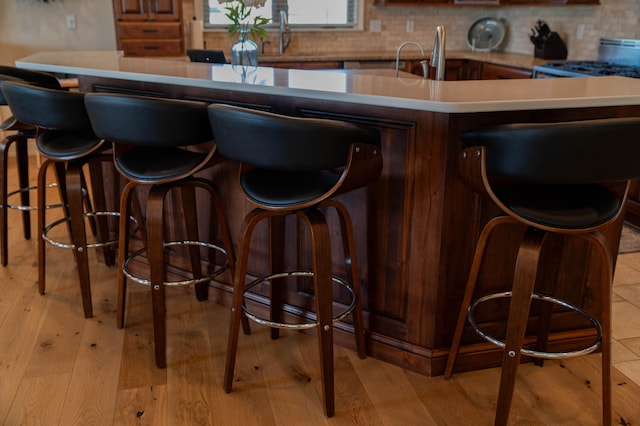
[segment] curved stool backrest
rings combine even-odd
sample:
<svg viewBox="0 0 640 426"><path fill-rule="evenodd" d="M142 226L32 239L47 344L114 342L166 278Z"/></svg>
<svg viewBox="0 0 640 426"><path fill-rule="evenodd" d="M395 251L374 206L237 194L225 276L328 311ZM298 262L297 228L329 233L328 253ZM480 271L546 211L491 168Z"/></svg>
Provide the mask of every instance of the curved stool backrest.
<svg viewBox="0 0 640 426"><path fill-rule="evenodd" d="M18 78L6 75L0 74L0 84L6 81L20 82L24 82L25 81ZM5 98L3 93L1 89L0 92L0 105L8 105L8 103Z"/></svg>
<svg viewBox="0 0 640 426"><path fill-rule="evenodd" d="M569 122L535 124L512 124L468 131L461 135L464 150L459 162L461 173L477 191L487 194L504 212L531 226L556 232L573 233L595 228L615 220L621 212L627 181L640 177L640 168L637 163L640 147L636 140L640 130L640 118L619 118Z"/></svg>
<svg viewBox="0 0 640 426"><path fill-rule="evenodd" d="M14 116L21 122L28 123L43 129L62 131L81 134L92 134L93 132L84 104L84 93L58 90L33 86L29 84L9 81L5 81L0 86Z"/></svg>
<svg viewBox="0 0 640 426"><path fill-rule="evenodd" d="M0 75L11 77L15 79L20 80L33 85L54 89L63 89L58 79L54 75L44 72L27 70L8 66L0 66Z"/></svg>
<svg viewBox="0 0 640 426"><path fill-rule="evenodd" d="M117 142L146 147L171 147L193 145L211 141L213 137L208 122L207 105L203 103L182 100L153 98L133 95L115 95L103 93L88 93L85 102L95 132L101 137L112 142Z"/></svg>
<svg viewBox="0 0 640 426"><path fill-rule="evenodd" d="M209 107L209 113L213 126L216 143L221 154L226 157L240 162L263 168L275 170L301 171L330 169L346 165L351 144L359 142L380 145L379 136L375 131L345 122L321 119L288 117L265 112L245 109L228 105L214 104Z"/></svg>
<svg viewBox="0 0 640 426"><path fill-rule="evenodd" d="M26 70L8 66L0 66L0 84L5 81L21 82L37 86L60 90L64 90L56 77L50 74L41 72ZM0 89L0 105L8 105L3 93Z"/></svg>
<svg viewBox="0 0 640 426"><path fill-rule="evenodd" d="M241 173L241 186L245 196L262 208L272 210L291 211L315 205L336 195L368 185L380 175L382 167L382 157L380 153L380 137L377 131L350 123L324 119L291 117L220 104L209 105L209 117L218 149L222 156L240 162L243 166Z"/></svg>
<svg viewBox="0 0 640 426"><path fill-rule="evenodd" d="M619 181L640 177L640 168L637 160L640 155L640 118L620 118L558 123L532 124L513 124L468 131L461 135L463 147L484 146L486 151L486 171L491 176L507 178L513 182L547 184L574 184Z"/></svg>

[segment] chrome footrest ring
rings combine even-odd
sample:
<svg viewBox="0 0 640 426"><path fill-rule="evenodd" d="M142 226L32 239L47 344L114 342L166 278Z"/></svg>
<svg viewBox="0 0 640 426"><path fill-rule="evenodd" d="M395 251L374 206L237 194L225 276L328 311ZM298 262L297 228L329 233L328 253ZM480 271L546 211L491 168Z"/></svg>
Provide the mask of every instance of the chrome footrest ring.
<svg viewBox="0 0 640 426"><path fill-rule="evenodd" d="M243 310L248 318L259 324L275 328L297 330L314 328L318 326L317 319L315 322L295 323L283 323L271 321L258 316L250 312L243 303ZM245 289L245 293L255 286L266 281L270 281L276 279L291 277L313 277L315 272L309 271L294 271L290 272L283 272L261 277L246 285ZM347 289L351 296L350 304L343 310L332 317L333 322L340 321L348 316L354 310L356 303L356 296L352 286L346 281L336 276L332 276L332 281L337 283Z"/></svg>
<svg viewBox="0 0 640 426"><path fill-rule="evenodd" d="M569 352L546 352L531 350L523 348L520 349L521 354L533 357L549 359L559 359L585 355L591 353L597 348L601 341L602 335L602 329L596 318L584 310L560 299L551 296L534 293L530 296L534 299L552 303L565 307L579 314L588 319L596 330L597 334L595 340L592 344L585 348ZM512 296L512 292L508 291L484 296L476 300L469 306L467 314L469 322L474 330L482 337L486 340L502 348L506 346L504 342L491 336L480 328L474 319L473 312L476 307L481 303L490 300L500 298L508 298Z"/></svg>
<svg viewBox="0 0 640 426"><path fill-rule="evenodd" d="M75 245L71 243L65 243L51 238L47 235L51 230L60 225L69 221L70 221L70 218L64 217L51 223L44 228L42 235L43 240L50 244L59 248L66 248L71 249L75 248ZM116 237L115 239L104 241L91 243L87 243L86 248L97 248L115 244L119 241ZM83 217L108 216L120 216L119 212L86 212Z"/></svg>
<svg viewBox="0 0 640 426"><path fill-rule="evenodd" d="M199 278L195 278L186 280L174 281L169 281L163 282L163 286L180 286L197 284L210 281L228 269L229 265L225 261L225 264L215 268L213 272L205 275ZM126 278L143 285L152 285L150 280L133 274L129 269L129 263L135 258L140 256L148 250L147 246L140 249L132 253L125 261L122 268L123 273ZM225 255L227 254L226 250L222 247L215 244L199 241L170 241L163 244L163 248L174 246L182 246L189 245L203 247L215 250Z"/></svg>
<svg viewBox="0 0 640 426"><path fill-rule="evenodd" d="M7 194L7 199L17 194L36 190L39 187L35 186L29 186L12 191ZM28 211L37 210L37 206L27 205L28 206L22 205L16 205L7 203L7 207L13 209L24 211ZM47 205L46 209L56 208L63 207L62 202L57 204ZM46 185L46 188L55 188L58 186L57 183L51 183Z"/></svg>

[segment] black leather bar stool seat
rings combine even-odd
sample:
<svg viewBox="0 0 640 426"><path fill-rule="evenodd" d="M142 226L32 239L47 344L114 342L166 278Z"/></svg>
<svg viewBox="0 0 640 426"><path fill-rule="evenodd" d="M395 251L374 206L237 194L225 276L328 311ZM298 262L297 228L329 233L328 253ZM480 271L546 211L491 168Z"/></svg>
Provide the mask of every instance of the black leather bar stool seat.
<svg viewBox="0 0 640 426"><path fill-rule="evenodd" d="M1 87L11 109L16 118L37 128L36 146L45 159L38 173L38 260L40 293L44 295L46 274L45 241L59 248L69 248L73 250L78 269L84 314L87 318L93 316L89 268L87 248L102 248L106 265L113 265L115 254L112 247L117 240L109 237L107 217L118 213L107 211L102 175L102 162L110 162L111 157L102 153L109 147L94 134L85 109L83 93L57 90L21 83L5 81ZM46 172L51 165L55 170L60 194L65 210L65 217L46 225ZM66 243L49 238L49 231L62 223L68 226L71 242ZM83 169L86 164L90 167L91 191L87 190ZM88 242L85 221L86 217L96 238L96 242ZM93 199L94 209L88 196L89 192Z"/></svg>
<svg viewBox="0 0 640 426"><path fill-rule="evenodd" d="M602 354L602 384L603 424L611 425L611 290L613 270L613 253L601 231L616 222L620 227L630 180L640 178L640 168L637 163L640 148L637 139L640 134L640 118L626 118L538 124L513 124L466 131L461 136L463 147L459 163L461 173L473 188L493 201L504 214L490 220L480 233L445 371L445 378L452 375L467 318L475 331L486 340L503 348L502 374L496 412L495 425L507 425L517 370L522 354L540 359L553 359L588 354L600 346ZM590 313L581 305L585 298L585 288L576 289L582 294L580 301L565 301L553 295L555 284L541 283L537 276L545 264L540 263L541 252L550 234L562 234L567 238L580 238L590 243L601 274L595 278L600 288L591 289L592 297L599 306L599 312ZM472 303L476 284L490 236L498 227L520 225L526 229L518 251L511 290L479 297ZM565 312L573 311L587 318L594 330L594 340L570 351L548 352L547 343L554 305ZM505 340L494 337L477 323L474 314L479 304L496 298L510 298ZM531 337L532 343L525 343L532 299L542 301L537 318L537 334Z"/></svg>
<svg viewBox="0 0 640 426"><path fill-rule="evenodd" d="M0 263L5 267L8 263L8 208L22 210L23 234L25 239L31 239L31 224L30 211L37 207L31 205L29 191L35 190L36 186L29 186L28 147L28 141L35 139L36 131L35 127L29 124L18 121L12 114L0 124L0 131L12 133L0 140L0 174L2 178L0 185ZM0 66L0 83L7 81L21 82L53 89L63 90L58 79L53 75L45 73L21 69L9 66ZM9 148L15 145L15 151L19 185L18 189L8 192L7 179L7 171ZM9 199L14 195L20 195L20 204L10 204ZM8 105L4 96L0 90L0 105Z"/></svg>
<svg viewBox="0 0 640 426"><path fill-rule="evenodd" d="M239 330L243 312L252 320L271 327L272 338L277 338L279 329L293 329L316 328L319 341L323 398L327 416L333 416L335 409L333 359L333 323L352 314L358 356L366 358L365 340L359 281L352 225L348 209L332 197L369 185L375 181L381 172L380 136L376 131L349 123L323 119L295 118L223 105L214 104L209 107L210 120L217 146L223 156L240 163L240 185L245 197L257 207L246 215L242 226L234 286L234 296L226 362L224 388L227 393L232 389ZM294 215L308 227L312 255L311 270L284 270L283 252L285 221L286 215ZM284 297L282 280L289 278L313 278L316 319L310 322L287 320L283 317ZM264 219L268 220L270 273L245 284L252 236L257 224ZM339 218L345 259L350 282L333 275L329 226L322 211L324 207L335 209ZM245 293L258 284L270 282L270 318L263 318L245 307ZM333 283L344 286L351 296L351 302L333 312Z"/></svg>
<svg viewBox="0 0 640 426"><path fill-rule="evenodd" d="M221 158L215 154L215 148L207 114L207 105L203 103L128 95L93 93L87 95L85 102L95 131L102 138L114 143L114 160L117 171L129 180L121 195L121 208L118 299L118 327L124 327L126 288L127 278L150 286L153 307L156 365L160 368L166 367L165 286L195 285L197 300L207 300L210 281L228 268L233 276L235 257L224 207L217 187L211 180L194 175L220 162ZM130 236L130 212L137 204L134 191L140 186L150 188L146 202L146 217L136 213L142 226L145 247L129 255ZM171 239L165 232L165 221L170 215L165 209L167 194L173 189L180 189L186 239ZM209 194L209 214L216 217L222 243L200 236L198 226L198 211L207 206L197 201L196 194L197 187ZM192 276L178 280L168 280L167 270L171 263L170 251L180 250L180 246L188 248ZM146 252L148 257L148 272L134 270L129 262ZM203 272L200 250L203 246L209 253L208 264ZM224 254L224 259L217 261L214 253ZM213 235L216 226L211 226ZM176 228L181 224L173 223Z"/></svg>

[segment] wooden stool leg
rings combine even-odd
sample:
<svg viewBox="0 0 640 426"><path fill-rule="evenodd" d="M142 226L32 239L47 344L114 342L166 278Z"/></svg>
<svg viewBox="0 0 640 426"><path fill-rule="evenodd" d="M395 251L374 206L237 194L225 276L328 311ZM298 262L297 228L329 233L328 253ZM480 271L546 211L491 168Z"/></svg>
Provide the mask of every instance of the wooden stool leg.
<svg viewBox="0 0 640 426"><path fill-rule="evenodd" d="M602 264L600 280L601 286L601 312L600 323L602 330L601 348L602 374L602 394L603 426L609 426L612 424L612 393L611 370L611 342L612 338L611 325L611 296L613 276L613 264L611 252L608 243L601 233L596 232L584 236L589 240L593 242L596 248Z"/></svg>
<svg viewBox="0 0 640 426"><path fill-rule="evenodd" d="M507 326L507 332L503 357L500 387L496 412L495 425L507 425L517 372L520 361L522 348L530 309L531 297L534 290L541 248L547 233L528 228L518 251L515 270L512 294Z"/></svg>
<svg viewBox="0 0 640 426"><path fill-rule="evenodd" d="M90 280L86 239L86 233L84 217L82 181L82 164L73 162L69 162L67 169L66 178L68 194L72 241L74 246L80 283L85 318L92 318L92 306Z"/></svg>
<svg viewBox="0 0 640 426"><path fill-rule="evenodd" d="M199 241L199 233L198 228L196 206L197 206L194 182L185 182L181 184L180 190L182 201L182 206L185 222L185 227L188 240L193 241ZM202 278L202 268L200 250L199 246L191 245L188 248L190 255L191 267L194 278ZM207 300L209 291L209 282L195 284L195 290L197 301Z"/></svg>
<svg viewBox="0 0 640 426"><path fill-rule="evenodd" d="M127 279L123 271L124 265L127 259L129 251L130 223L129 218L132 207L130 203L138 201L131 198L135 196L134 192L137 186L136 182L129 182L122 191L120 202L119 235L118 268L118 291L117 314L117 327L121 329L124 325L126 296L126 287ZM144 223L138 223L138 226L144 226Z"/></svg>
<svg viewBox="0 0 640 426"><path fill-rule="evenodd" d="M236 257L230 230L228 219L225 208L222 202L222 197L216 185L209 181L204 181L201 186L209 191L211 205L210 210L216 214L217 225L220 231L223 246L226 253L226 259L232 282L235 278L236 264ZM241 317L243 330L244 334L249 335L251 332L248 318L243 313ZM211 227L211 233L212 237L210 241L215 241L216 232L215 227ZM214 259L210 263L215 264Z"/></svg>
<svg viewBox="0 0 640 426"><path fill-rule="evenodd" d="M276 271L283 271L284 267L284 252L283 248L285 231L285 216L281 215L271 215L269 218L269 249L270 271L272 274ZM283 284L270 282L270 317L273 322L282 322L282 310L284 297ZM271 339L277 339L279 336L280 329L271 327Z"/></svg>
<svg viewBox="0 0 640 426"><path fill-rule="evenodd" d="M159 368L166 368L166 328L165 305L165 290L164 286L165 276L163 242L164 244L164 202L165 192L162 187L155 186L151 189L147 203L148 246L148 253L150 269L150 281L153 311L154 335L156 366Z"/></svg>
<svg viewBox="0 0 640 426"><path fill-rule="evenodd" d="M37 192L38 196L37 207L37 212L38 222L37 226L38 232L38 273L39 293L44 295L46 288L46 243L43 237L44 230L46 225L46 194L47 190L46 185L46 174L49 166L53 166L55 173L58 191L63 208L64 215L65 219L70 217L68 196L67 197L66 174L66 163L48 159L42 163L38 173L38 179ZM71 224L67 220L66 224L68 233L71 237ZM76 258L76 251L72 250L74 258Z"/></svg>
<svg viewBox="0 0 640 426"><path fill-rule="evenodd" d="M8 151L13 139L13 135L3 139L0 143L0 167L2 167L0 187L0 256L1 258L0 263L5 267L8 263L8 202L7 198L8 188L7 183L8 155Z"/></svg>
<svg viewBox="0 0 640 426"><path fill-rule="evenodd" d="M224 383L223 385L225 392L230 393L232 388L233 379L239 334L239 329L242 318L242 309L244 298L245 285L248 259L252 234L257 223L269 216L269 213L258 209L253 209L245 218L243 222L237 255L236 271L234 279L234 290L228 338Z"/></svg>
<svg viewBox="0 0 640 426"><path fill-rule="evenodd" d="M319 346L321 373L326 416L331 418L335 412L334 384L333 333L332 305L333 301L332 292L332 262L330 242L330 236L327 223L322 213L314 209L299 212L298 215L304 217L308 223L311 235L314 278L314 287L317 321L317 330Z"/></svg>
<svg viewBox="0 0 640 426"><path fill-rule="evenodd" d="M467 311L472 299L475 287L486 249L489 238L493 231L500 225L511 223L515 223L512 218L504 216L495 218L488 222L483 229L479 237L471 267L456 326L445 369L444 376L447 380L451 377L460 346L463 333L467 318Z"/></svg>
<svg viewBox="0 0 640 426"><path fill-rule="evenodd" d="M102 161L91 161L89 164L89 176L91 184L91 193L93 200L93 206L96 212L107 212L107 208L106 199L104 190L105 188L103 176ZM108 241L110 238L109 234L108 219L105 215L95 216L96 232L96 239L100 242ZM104 263L108 266L113 266L115 263L115 249L110 245L104 245L101 250L104 258Z"/></svg>
<svg viewBox="0 0 640 426"><path fill-rule="evenodd" d="M45 281L45 272L46 268L45 249L46 251L45 242L43 236L46 218L46 176L48 167L53 164L51 160L45 160L42 164L38 172L37 197L37 213L38 265L38 273L39 293L44 295L46 286Z"/></svg>
<svg viewBox="0 0 640 426"><path fill-rule="evenodd" d="M25 189L19 193L21 206L30 206L30 195L28 190L26 190L29 186L29 175L28 152L27 137L21 137L16 144L16 154L18 174L19 186L20 189ZM25 239L29 240L31 237L31 215L29 210L22 210L23 230L23 234Z"/></svg>
<svg viewBox="0 0 640 426"><path fill-rule="evenodd" d="M356 348L359 358L366 359L366 350L365 329L362 311L361 287L359 278L354 234L353 227L349 212L343 204L333 200L329 200L322 204L335 207L340 223L345 262L350 271L351 277L351 282L356 299L356 303L352 312L354 328L354 333L356 341Z"/></svg>

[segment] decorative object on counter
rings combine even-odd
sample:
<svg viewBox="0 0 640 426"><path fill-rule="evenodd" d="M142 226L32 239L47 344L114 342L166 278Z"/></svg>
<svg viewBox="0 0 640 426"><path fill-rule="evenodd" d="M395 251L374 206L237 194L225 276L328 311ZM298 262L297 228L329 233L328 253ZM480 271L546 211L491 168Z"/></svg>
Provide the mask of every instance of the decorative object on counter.
<svg viewBox="0 0 640 426"><path fill-rule="evenodd" d="M536 58L547 59L567 59L567 48L564 42L556 32L552 32L546 22L541 20L538 20L535 27L531 31L530 39L535 46L534 55Z"/></svg>
<svg viewBox="0 0 640 426"><path fill-rule="evenodd" d="M498 48L503 41L506 34L506 26L503 20L489 17L485 17L474 22L469 29L467 35L467 43L473 52L489 52Z"/></svg>
<svg viewBox="0 0 640 426"><path fill-rule="evenodd" d="M244 29L240 30L240 35L237 41L232 44L231 49L231 65L250 66L258 66L258 48L257 44L248 38L248 31Z"/></svg>
<svg viewBox="0 0 640 426"><path fill-rule="evenodd" d="M250 36L255 39L258 37L266 37L266 31L262 26L268 23L269 19L254 13L253 9L264 6L266 0L236 0L232 1L224 0L218 0L219 3L225 3L226 16L232 22L228 29L228 34L233 35L239 32L239 38L231 47L231 65L258 66L258 45L248 37Z"/></svg>

